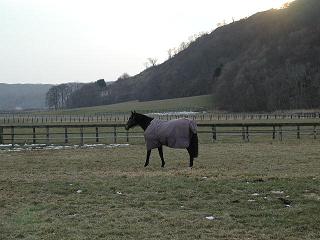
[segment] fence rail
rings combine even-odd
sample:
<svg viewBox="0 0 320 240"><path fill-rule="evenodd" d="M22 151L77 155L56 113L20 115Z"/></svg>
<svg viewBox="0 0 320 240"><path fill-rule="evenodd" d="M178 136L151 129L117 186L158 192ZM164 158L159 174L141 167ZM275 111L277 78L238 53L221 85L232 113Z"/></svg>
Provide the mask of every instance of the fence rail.
<svg viewBox="0 0 320 240"><path fill-rule="evenodd" d="M6 125L15 124L49 124L62 123L60 124L77 123L125 123L128 119L129 115L124 113L109 113L107 114L101 113L81 115L42 115L26 114L20 113L22 114L0 114L0 124ZM238 114L234 113L217 113L203 112L187 113L182 114L172 112L174 113L160 113L162 114L149 113L150 116L165 120L170 120L185 117L198 121L217 121L240 120L293 120L316 119L320 119L320 112L293 113L289 114L284 113L274 114L263 114L241 113Z"/></svg>
<svg viewBox="0 0 320 240"><path fill-rule="evenodd" d="M143 131L126 131L123 124L69 124L65 125L57 124L55 125L0 125L0 145L15 146L15 144L66 144L77 144L81 146L87 143L107 143L129 142L135 139L143 139ZM300 139L304 138L317 139L320 123L302 123L240 123L198 124L198 131L200 140L213 142L228 139L241 140L249 143L252 139L273 140L278 140L282 141L284 138L293 139Z"/></svg>

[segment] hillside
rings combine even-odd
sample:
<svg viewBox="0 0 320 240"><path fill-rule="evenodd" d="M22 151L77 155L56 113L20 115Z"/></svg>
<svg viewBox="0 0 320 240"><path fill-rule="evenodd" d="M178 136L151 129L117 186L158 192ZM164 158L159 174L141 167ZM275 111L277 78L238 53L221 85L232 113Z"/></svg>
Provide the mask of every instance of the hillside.
<svg viewBox="0 0 320 240"><path fill-rule="evenodd" d="M47 92L52 85L44 84L6 84L0 83L0 110L15 110L30 109L34 109L45 108L45 96Z"/></svg>
<svg viewBox="0 0 320 240"><path fill-rule="evenodd" d="M127 113L134 110L144 113L157 112L170 112L193 111L207 111L213 109L213 100L211 95L203 95L201 96L197 96L181 98L168 99L162 100L146 101L142 102L138 101L131 101L113 104L96 106L67 109L61 109L47 112L43 111L38 112L40 114L68 115L81 114L93 114L118 113ZM37 115L37 111L32 113Z"/></svg>
<svg viewBox="0 0 320 240"><path fill-rule="evenodd" d="M167 61L157 66L148 69L135 76L117 81L108 87L108 95L104 98L103 103L107 104L132 100L151 100L190 96L214 93L217 105L220 109L236 111L258 111L299 108L314 108L320 106L320 73L319 69L320 63L320 20L319 16L320 8L320 0L297 0L284 9L274 10L258 13L250 17L219 28L212 32L199 38L186 49Z"/></svg>

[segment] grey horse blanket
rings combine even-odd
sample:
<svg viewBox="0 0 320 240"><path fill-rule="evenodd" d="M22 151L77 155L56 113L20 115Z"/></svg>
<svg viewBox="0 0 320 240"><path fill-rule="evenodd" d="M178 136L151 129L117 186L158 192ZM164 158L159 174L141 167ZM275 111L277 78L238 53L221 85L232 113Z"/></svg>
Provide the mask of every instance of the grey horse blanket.
<svg viewBox="0 0 320 240"><path fill-rule="evenodd" d="M191 134L197 134L197 126L195 121L188 119L179 119L167 121L157 119L153 119L150 124L145 131L144 134L147 150L149 150L160 147L162 145L164 145L173 148L188 148L190 144Z"/></svg>

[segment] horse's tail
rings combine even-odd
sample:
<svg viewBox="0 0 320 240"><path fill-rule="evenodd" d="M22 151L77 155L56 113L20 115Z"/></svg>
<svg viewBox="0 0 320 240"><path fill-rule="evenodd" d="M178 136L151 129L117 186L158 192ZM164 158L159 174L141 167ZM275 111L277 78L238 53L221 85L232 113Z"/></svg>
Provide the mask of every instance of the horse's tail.
<svg viewBox="0 0 320 240"><path fill-rule="evenodd" d="M189 147L192 154L192 157L197 158L198 156L198 137L197 133L192 133Z"/></svg>

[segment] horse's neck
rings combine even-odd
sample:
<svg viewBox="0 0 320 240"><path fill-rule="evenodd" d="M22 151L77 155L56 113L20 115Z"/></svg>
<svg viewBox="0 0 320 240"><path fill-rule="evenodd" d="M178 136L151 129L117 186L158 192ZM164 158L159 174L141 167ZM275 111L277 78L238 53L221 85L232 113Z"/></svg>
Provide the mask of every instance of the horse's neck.
<svg viewBox="0 0 320 240"><path fill-rule="evenodd" d="M142 116L144 117L140 119L139 124L141 128L145 131L150 124L153 119L154 118L151 118L147 116Z"/></svg>

